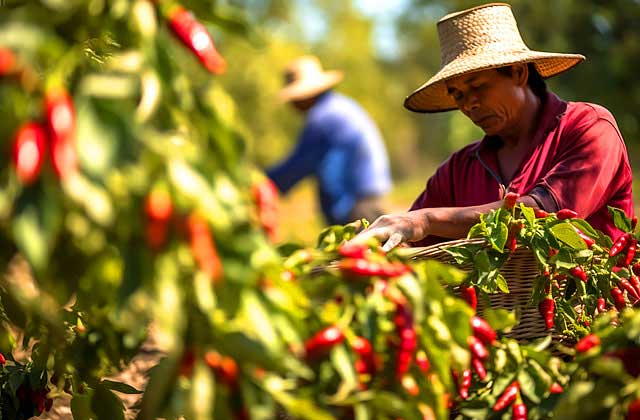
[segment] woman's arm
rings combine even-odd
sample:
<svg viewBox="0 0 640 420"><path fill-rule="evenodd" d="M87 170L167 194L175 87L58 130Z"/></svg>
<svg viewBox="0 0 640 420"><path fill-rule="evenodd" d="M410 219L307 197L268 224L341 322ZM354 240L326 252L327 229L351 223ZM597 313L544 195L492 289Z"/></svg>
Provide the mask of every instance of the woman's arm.
<svg viewBox="0 0 640 420"><path fill-rule="evenodd" d="M387 251L404 242L414 242L431 235L454 239L464 238L472 226L479 221L480 215L494 209L498 209L502 204L502 200L482 205L466 207L450 207L426 208L400 213L382 216L375 220L368 228L357 235L353 240L358 242L365 241L374 236L384 243L383 249ZM537 203L531 196L522 196L517 201L531 207L538 207Z"/></svg>

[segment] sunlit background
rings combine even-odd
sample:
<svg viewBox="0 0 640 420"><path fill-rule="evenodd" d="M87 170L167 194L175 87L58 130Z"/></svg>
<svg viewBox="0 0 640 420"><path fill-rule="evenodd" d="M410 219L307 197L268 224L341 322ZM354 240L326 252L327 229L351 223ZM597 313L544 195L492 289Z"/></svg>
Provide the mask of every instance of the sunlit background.
<svg viewBox="0 0 640 420"><path fill-rule="evenodd" d="M429 115L414 114L401 107L404 97L435 73L441 63L435 22L447 13L485 3L480 1L369 0L236 0L229 3L229 13L238 5L250 6L250 42L220 31L215 33L222 52L228 60L230 71L219 79L237 101L235 116L241 123L249 145L249 152L260 167L268 167L284 157L294 145L303 119L288 106L278 104L274 96L282 84L282 69L289 60L301 54L311 53L320 57L325 68L344 70L346 79L335 89L358 100L372 116L382 131L391 161L395 186L384 202L388 212L406 209L419 193L434 170L451 152L481 136L481 132L458 112ZM595 102L604 105L614 113L627 144L633 167L638 169L638 106L640 102L640 84L636 79L636 70L640 64L640 2L636 0L614 0L606 2L594 0L539 2L517 0L511 3L525 41L531 49L585 54L588 60L571 71L548 81L548 87L566 100ZM319 214L312 181L305 181L283 198L280 213L282 228L279 239L311 242L322 225Z"/></svg>

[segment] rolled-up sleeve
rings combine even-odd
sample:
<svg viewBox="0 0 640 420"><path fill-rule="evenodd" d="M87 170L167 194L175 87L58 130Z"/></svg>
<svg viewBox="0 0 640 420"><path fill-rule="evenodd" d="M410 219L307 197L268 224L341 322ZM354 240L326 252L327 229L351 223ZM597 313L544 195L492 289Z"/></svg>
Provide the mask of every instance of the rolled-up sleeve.
<svg viewBox="0 0 640 420"><path fill-rule="evenodd" d="M604 118L596 118L583 129L570 134L573 138L559 155L558 161L537 184L532 191L538 191L536 198L540 200L543 207L548 210L553 211L566 208L576 211L581 218L587 218L610 201L612 194L618 189L619 181L629 175L630 169L626 155L626 148L617 128L612 122ZM549 194L541 193L541 189L546 190Z"/></svg>

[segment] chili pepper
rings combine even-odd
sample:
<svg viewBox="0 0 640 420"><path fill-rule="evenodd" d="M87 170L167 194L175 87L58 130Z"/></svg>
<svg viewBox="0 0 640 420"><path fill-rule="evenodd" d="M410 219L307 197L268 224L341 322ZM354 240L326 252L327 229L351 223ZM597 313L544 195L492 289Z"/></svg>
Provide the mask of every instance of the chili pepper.
<svg viewBox="0 0 640 420"><path fill-rule="evenodd" d="M508 192L505 196L504 198L503 207L508 210L512 210L515 207L517 199L521 196L517 193L513 192Z"/></svg>
<svg viewBox="0 0 640 420"><path fill-rule="evenodd" d="M606 301L603 297L599 297L597 300L597 304L596 306L599 313L602 313L606 311Z"/></svg>
<svg viewBox="0 0 640 420"><path fill-rule="evenodd" d="M257 207L259 223L271 241L275 241L277 234L277 230L278 216L277 212L278 190L274 182L267 178L261 180L252 184L252 195Z"/></svg>
<svg viewBox="0 0 640 420"><path fill-rule="evenodd" d="M222 279L223 269L211 232L206 221L201 216L196 213L192 213L187 220L187 225L192 253L200 269L210 278L212 282L216 283Z"/></svg>
<svg viewBox="0 0 640 420"><path fill-rule="evenodd" d="M396 377L400 379L409 371L412 362L414 358L414 353L417 347L417 339L415 331L413 328L406 328L400 331L400 344L397 356L396 373Z"/></svg>
<svg viewBox="0 0 640 420"><path fill-rule="evenodd" d="M216 74L224 73L226 69L226 63L223 57L219 54L209 33L204 26L196 19L192 13L180 6L175 6L169 13L169 22L172 29L181 41L194 53L209 72Z"/></svg>
<svg viewBox="0 0 640 420"><path fill-rule="evenodd" d="M50 149L53 167L56 174L60 179L64 179L77 170L78 166L78 162L75 147L75 136L76 122L75 111L72 99L64 87L60 86L48 89L45 95L45 105L48 125L50 133L50 140L51 144Z"/></svg>
<svg viewBox="0 0 640 420"><path fill-rule="evenodd" d="M640 296L635 289L630 283L628 280L622 277L618 280L618 284L622 287L623 290L627 291L630 301L632 297L635 301L636 301L640 300Z"/></svg>
<svg viewBox="0 0 640 420"><path fill-rule="evenodd" d="M407 391L408 394L412 396L416 396L418 395L420 391L419 387L414 378L410 375L404 375L401 379L401 383L403 388Z"/></svg>
<svg viewBox="0 0 640 420"><path fill-rule="evenodd" d="M553 328L554 324L555 306L555 302L553 298L548 296L541 301L540 302L538 308L541 315L545 323L546 330Z"/></svg>
<svg viewBox="0 0 640 420"><path fill-rule="evenodd" d="M549 250L549 256L550 258L558 254L559 251L556 249L552 247Z"/></svg>
<svg viewBox="0 0 640 420"><path fill-rule="evenodd" d="M587 275L584 271L582 267L578 266L575 267L569 270L570 274L586 283L587 281Z"/></svg>
<svg viewBox="0 0 640 420"><path fill-rule="evenodd" d="M640 262L637 262L633 264L632 269L633 273L637 275L640 275Z"/></svg>
<svg viewBox="0 0 640 420"><path fill-rule="evenodd" d="M476 373L481 381L483 381L486 377L486 370L483 363L480 359L473 357L471 359L471 364Z"/></svg>
<svg viewBox="0 0 640 420"><path fill-rule="evenodd" d="M325 328L318 332L313 336L305 341L304 344L306 355L308 359L314 359L324 355L329 352L332 348L341 343L344 339L344 334L340 328L334 325Z"/></svg>
<svg viewBox="0 0 640 420"><path fill-rule="evenodd" d="M515 381L510 384L500 396L496 402L493 407L493 411L498 412L504 409L510 405L515 401L518 396L519 390L519 385L517 381Z"/></svg>
<svg viewBox="0 0 640 420"><path fill-rule="evenodd" d="M426 354L424 351L420 351L416 353L415 359L418 366L423 373L427 373L429 371L430 367L430 363Z"/></svg>
<svg viewBox="0 0 640 420"><path fill-rule="evenodd" d="M526 420L527 418L527 408L525 404L523 403L515 403L512 408L512 420Z"/></svg>
<svg viewBox="0 0 640 420"><path fill-rule="evenodd" d="M365 371L359 373L365 373L374 374L377 369L377 358L373 350L371 343L366 338L357 336L352 342L351 346L355 353L359 355L360 359L359 360L364 365Z"/></svg>
<svg viewBox="0 0 640 420"><path fill-rule="evenodd" d="M611 289L611 293L614 303L614 304L619 311L620 311L626 307L626 302L623 293L619 288L615 287Z"/></svg>
<svg viewBox="0 0 640 420"><path fill-rule="evenodd" d="M369 247L364 244L352 244L346 243L341 245L338 249L339 254L343 257L347 258L364 259L369 251Z"/></svg>
<svg viewBox="0 0 640 420"><path fill-rule="evenodd" d="M597 335L593 334L589 334L578 341L575 348L578 353L584 353L600 344L600 339Z"/></svg>
<svg viewBox="0 0 640 420"><path fill-rule="evenodd" d="M636 275L632 273L629 278L629 281L635 290L638 295L640 295L640 278Z"/></svg>
<svg viewBox="0 0 640 420"><path fill-rule="evenodd" d="M582 238L588 248L590 248L595 244L595 240L587 235L579 229L574 226L575 229L577 234Z"/></svg>
<svg viewBox="0 0 640 420"><path fill-rule="evenodd" d="M5 356L1 353L0 354L0 365L4 365L6 364L6 360Z"/></svg>
<svg viewBox="0 0 640 420"><path fill-rule="evenodd" d="M624 261L624 265L625 267L631 265L632 262L636 252L637 242L635 238L631 237L629 241L629 246L628 244L626 256Z"/></svg>
<svg viewBox="0 0 640 420"><path fill-rule="evenodd" d="M491 345L495 343L497 335L494 329L490 326L488 322L477 316L471 317L471 323L473 335L481 340L485 345Z"/></svg>
<svg viewBox="0 0 640 420"><path fill-rule="evenodd" d="M168 222L173 213L173 209L171 197L167 191L160 189L153 189L147 197L144 205L145 213L150 220L161 222Z"/></svg>
<svg viewBox="0 0 640 420"><path fill-rule="evenodd" d="M537 208L535 208L534 211L535 217L538 218L544 218L548 217L549 214L544 210Z"/></svg>
<svg viewBox="0 0 640 420"><path fill-rule="evenodd" d="M630 403L627 409L627 412L625 420L640 420L640 399L636 399Z"/></svg>
<svg viewBox="0 0 640 420"><path fill-rule="evenodd" d="M410 268L402 263L380 263L363 259L351 258L342 259L338 264L338 268L346 274L354 276L366 276L364 277L377 276L387 278L396 277L406 273L410 272Z"/></svg>
<svg viewBox="0 0 640 420"><path fill-rule="evenodd" d="M578 213L573 210L569 209L560 209L556 214L557 218L560 220L564 220L578 217Z"/></svg>
<svg viewBox="0 0 640 420"><path fill-rule="evenodd" d="M23 125L19 128L13 143L13 162L18 180L25 185L29 185L35 182L40 174L43 163L45 159L46 147L46 133L43 127L36 123L31 122Z"/></svg>
<svg viewBox="0 0 640 420"><path fill-rule="evenodd" d="M625 369L631 376L636 377L640 376L640 347L627 347L605 354L605 356L610 356L618 358L622 362Z"/></svg>
<svg viewBox="0 0 640 420"><path fill-rule="evenodd" d="M508 247L511 253L513 253L517 248L517 239L515 236L509 239Z"/></svg>
<svg viewBox="0 0 640 420"><path fill-rule="evenodd" d="M207 365L214 373L217 379L222 383L233 389L237 388L238 384L238 378L239 374L238 366L234 359L221 355L214 351L209 351L205 353L204 360Z"/></svg>
<svg viewBox="0 0 640 420"><path fill-rule="evenodd" d="M468 287L462 286L461 286L460 290L461 298L467 302L471 308L475 311L477 307L477 296L475 287L472 285Z"/></svg>
<svg viewBox="0 0 640 420"><path fill-rule="evenodd" d="M16 61L17 63L16 57L12 50L5 48L0 47L0 77L5 76L11 74L15 70L16 66Z"/></svg>
<svg viewBox="0 0 640 420"><path fill-rule="evenodd" d="M631 220L632 226L632 228L634 231L637 225L638 219L635 215Z"/></svg>
<svg viewBox="0 0 640 420"><path fill-rule="evenodd" d="M462 373L459 384L458 389L459 394L462 399L465 400L469 397L469 391L472 381L472 374L470 369L465 369Z"/></svg>
<svg viewBox="0 0 640 420"><path fill-rule="evenodd" d="M488 351L482 342L476 337L472 335L468 337L468 341L469 347L471 351L472 356L482 360L486 359L489 355Z"/></svg>
<svg viewBox="0 0 640 420"><path fill-rule="evenodd" d="M167 223L151 220L146 224L145 229L145 241L148 247L153 251L159 251L165 245L168 238L169 233L169 229Z"/></svg>
<svg viewBox="0 0 640 420"><path fill-rule="evenodd" d="M564 392L564 388L557 382L555 382L550 386L549 391L552 394L559 394L563 392Z"/></svg>
<svg viewBox="0 0 640 420"><path fill-rule="evenodd" d="M624 233L617 239L611 248L609 254L610 257L613 257L617 255L625 249L628 243L631 238L629 234L628 233Z"/></svg>

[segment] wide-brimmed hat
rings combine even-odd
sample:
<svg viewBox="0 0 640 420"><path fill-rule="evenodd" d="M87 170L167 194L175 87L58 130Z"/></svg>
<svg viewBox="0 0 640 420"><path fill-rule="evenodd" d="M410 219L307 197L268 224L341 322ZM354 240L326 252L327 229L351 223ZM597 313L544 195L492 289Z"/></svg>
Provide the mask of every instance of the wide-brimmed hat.
<svg viewBox="0 0 640 420"><path fill-rule="evenodd" d="M324 71L317 57L311 55L299 57L288 64L285 70L285 87L280 90L278 94L281 101L303 100L313 97L333 87L343 79L343 72L335 70Z"/></svg>
<svg viewBox="0 0 640 420"><path fill-rule="evenodd" d="M437 73L405 99L404 106L414 112L439 112L457 109L457 105L446 89L445 81L453 77L482 70L501 67L519 63L534 63L537 70L544 79L563 72L575 66L586 58L582 55L554 53L530 50L524 43L517 27L510 5L503 3L491 3L444 16L437 24L441 53L441 67Z"/></svg>

